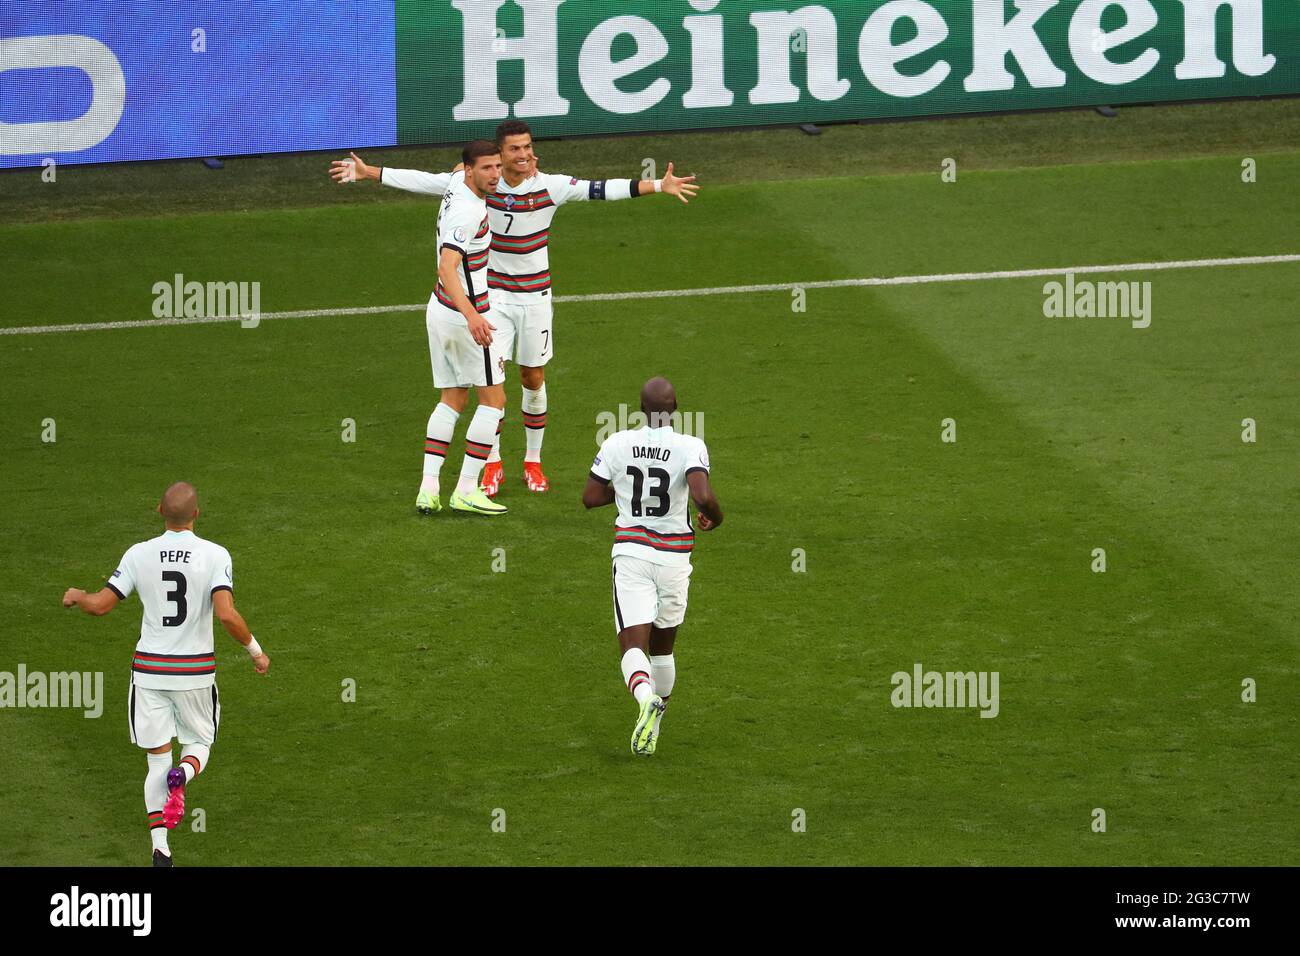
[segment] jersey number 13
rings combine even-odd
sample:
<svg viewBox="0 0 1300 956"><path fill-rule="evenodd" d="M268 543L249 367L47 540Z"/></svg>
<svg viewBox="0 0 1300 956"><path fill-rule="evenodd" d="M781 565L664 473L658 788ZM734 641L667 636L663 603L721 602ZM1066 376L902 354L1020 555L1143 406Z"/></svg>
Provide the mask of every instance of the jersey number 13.
<svg viewBox="0 0 1300 956"><path fill-rule="evenodd" d="M632 516L662 517L668 513L670 505L668 490L670 477L665 469L654 467L649 468L646 473L635 467L628 465L627 472L633 482L633 489L631 501ZM643 493L647 474L654 483L650 491L650 497L656 500L655 504L646 503L643 510Z"/></svg>

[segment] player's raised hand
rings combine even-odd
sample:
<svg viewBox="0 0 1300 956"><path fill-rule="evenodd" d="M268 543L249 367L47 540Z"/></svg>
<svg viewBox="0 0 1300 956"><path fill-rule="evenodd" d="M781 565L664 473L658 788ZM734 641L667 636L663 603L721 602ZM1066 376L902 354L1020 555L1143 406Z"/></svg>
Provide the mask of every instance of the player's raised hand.
<svg viewBox="0 0 1300 956"><path fill-rule="evenodd" d="M476 314L471 318L467 318L467 322L471 336L477 344L486 348L492 344L492 333L497 328L480 315Z"/></svg>
<svg viewBox="0 0 1300 956"><path fill-rule="evenodd" d="M690 199L696 196L700 188L695 182L697 177L693 175L682 177L674 175L674 164L670 161L662 181L662 192L671 195L675 195L684 203L689 203Z"/></svg>
<svg viewBox="0 0 1300 956"><path fill-rule="evenodd" d="M379 167L369 166L353 152L349 152L349 160L337 160L332 163L330 174L334 181L341 184L351 182L370 179L379 180Z"/></svg>
<svg viewBox="0 0 1300 956"><path fill-rule="evenodd" d="M86 593L80 589L74 588L68 588L62 599L62 604L64 608L71 608L76 606L79 599Z"/></svg>
<svg viewBox="0 0 1300 956"><path fill-rule="evenodd" d="M268 671L270 664L269 656L264 653L251 658L256 674L264 674Z"/></svg>

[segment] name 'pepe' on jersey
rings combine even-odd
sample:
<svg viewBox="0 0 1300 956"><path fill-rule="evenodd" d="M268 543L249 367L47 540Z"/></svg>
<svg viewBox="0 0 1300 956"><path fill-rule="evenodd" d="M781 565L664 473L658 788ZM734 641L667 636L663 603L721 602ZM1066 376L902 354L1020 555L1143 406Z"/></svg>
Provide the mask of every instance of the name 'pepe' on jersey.
<svg viewBox="0 0 1300 956"><path fill-rule="evenodd" d="M489 287L508 297L526 296L551 289L552 284L549 266L549 233L557 208L568 202L633 198L634 180L582 180L564 175L539 173L512 187L502 178L495 193L485 199L492 228ZM434 174L422 171L384 167L381 176L382 184L409 191L436 195L446 193L465 181L463 172Z"/></svg>
<svg viewBox="0 0 1300 956"><path fill-rule="evenodd" d="M691 503L687 475L694 471L710 472L707 447L701 439L674 431L671 426L619 431L604 441L591 468L590 476L605 484L613 483L618 513L612 555L628 555L658 564L689 564L695 536L689 510Z"/></svg>
<svg viewBox="0 0 1300 956"><path fill-rule="evenodd" d="M143 608L140 637L133 660L133 683L140 687L173 690L200 689L214 685L216 666L213 632L213 594L221 590L233 590L233 569L230 554L224 547L201 538L192 531L166 531L160 536L131 546L105 585L123 600L138 591Z"/></svg>
<svg viewBox="0 0 1300 956"><path fill-rule="evenodd" d="M465 183L463 174L457 174L459 178L446 189L438 220L438 247L436 256L440 258L443 247L451 248L462 254L461 277L465 293L480 315L490 311L488 284L484 280L484 272L488 265L492 238L485 201L477 196ZM438 301L454 314L446 316L447 320L463 326L468 324L439 280L435 292Z"/></svg>

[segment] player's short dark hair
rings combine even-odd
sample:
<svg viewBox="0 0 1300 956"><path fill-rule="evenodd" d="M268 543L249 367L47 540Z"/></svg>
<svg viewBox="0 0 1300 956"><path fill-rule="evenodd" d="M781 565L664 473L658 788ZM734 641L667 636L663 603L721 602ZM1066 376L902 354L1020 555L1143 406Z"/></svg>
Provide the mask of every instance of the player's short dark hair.
<svg viewBox="0 0 1300 956"><path fill-rule="evenodd" d="M500 154L500 148L496 143L486 140L475 140L466 144L462 151L462 161L466 167L473 167L478 158Z"/></svg>
<svg viewBox="0 0 1300 956"><path fill-rule="evenodd" d="M527 123L521 120L515 119L503 121L497 128L496 133L496 142L502 145L507 137L520 135L532 135L532 131Z"/></svg>

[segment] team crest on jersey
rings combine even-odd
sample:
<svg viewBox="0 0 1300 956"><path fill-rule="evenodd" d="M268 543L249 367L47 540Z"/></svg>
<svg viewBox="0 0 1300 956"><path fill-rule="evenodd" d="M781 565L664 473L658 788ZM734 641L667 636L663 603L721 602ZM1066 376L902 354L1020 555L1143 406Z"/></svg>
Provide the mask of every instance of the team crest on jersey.
<svg viewBox="0 0 1300 956"><path fill-rule="evenodd" d="M508 209L512 209L516 203L516 198L512 195L507 195L505 198L505 204Z"/></svg>

